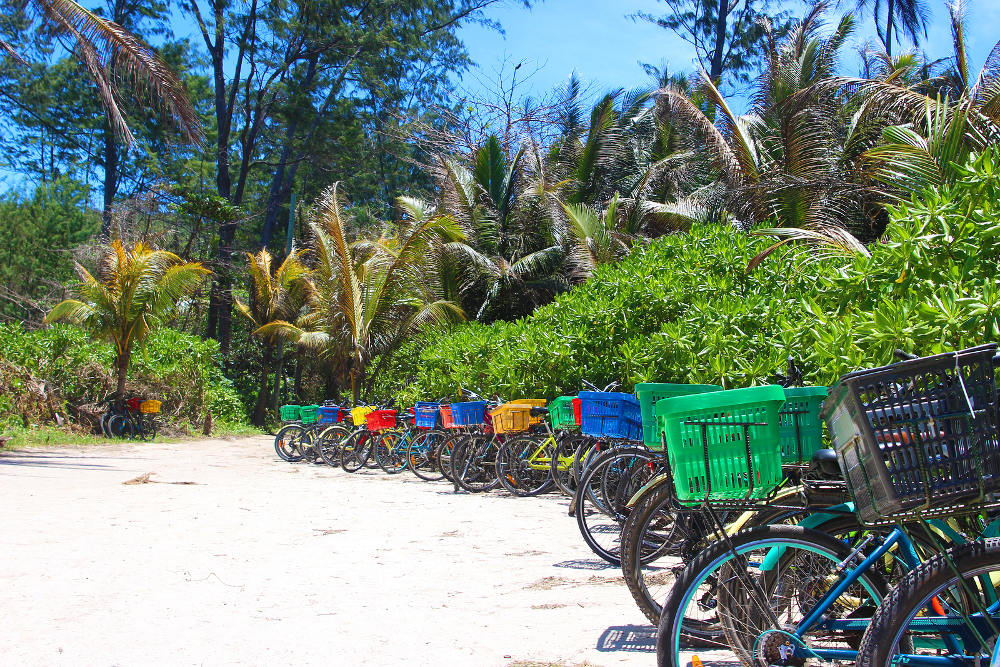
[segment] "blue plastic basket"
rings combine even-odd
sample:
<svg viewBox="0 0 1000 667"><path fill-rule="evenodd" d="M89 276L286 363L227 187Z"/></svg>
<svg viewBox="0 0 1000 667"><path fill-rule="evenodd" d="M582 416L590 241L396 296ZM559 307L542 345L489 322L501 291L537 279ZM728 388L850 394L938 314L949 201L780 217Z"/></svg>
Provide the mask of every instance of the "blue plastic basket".
<svg viewBox="0 0 1000 667"><path fill-rule="evenodd" d="M435 402L417 402L414 408L415 424L418 428L435 428L438 424L440 404Z"/></svg>
<svg viewBox="0 0 1000 667"><path fill-rule="evenodd" d="M452 416L454 425L459 426L477 425L485 422L486 401L475 401L473 402L467 402L451 403Z"/></svg>
<svg viewBox="0 0 1000 667"><path fill-rule="evenodd" d="M321 406L318 411L318 423L323 424L332 424L337 422L340 409L338 406Z"/></svg>
<svg viewBox="0 0 1000 667"><path fill-rule="evenodd" d="M597 437L624 438L634 440L642 440L642 425L640 401L634 395L618 392L581 392L579 396L581 403L581 431L586 435Z"/></svg>

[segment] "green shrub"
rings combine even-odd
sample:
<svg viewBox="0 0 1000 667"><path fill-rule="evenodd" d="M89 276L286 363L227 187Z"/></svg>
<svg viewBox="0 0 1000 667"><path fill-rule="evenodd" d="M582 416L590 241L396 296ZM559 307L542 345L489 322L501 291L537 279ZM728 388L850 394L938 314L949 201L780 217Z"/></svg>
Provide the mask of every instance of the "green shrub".
<svg viewBox="0 0 1000 667"><path fill-rule="evenodd" d="M0 423L32 421L36 417L44 420L46 411L33 404L39 401L37 392L19 391L14 384L29 385L43 383L54 394L63 414L73 415L76 408L94 404L113 392L115 384L112 372L113 353L109 345L93 341L80 329L67 325L56 325L42 330L26 331L19 325L1 325L0 330L0 360L7 363L0 367L0 395L5 395L5 400L0 400ZM155 331L133 355L128 382L129 392L163 401L163 420L178 427L200 426L207 410L211 410L216 421L234 424L246 423L246 414L243 404L228 378L222 374L217 343L167 328Z"/></svg>
<svg viewBox="0 0 1000 667"><path fill-rule="evenodd" d="M1000 291L995 280L1000 253L1000 185L994 169L998 153L993 150L970 162L959 185L931 192L893 210L886 240L872 248L872 256L818 258L808 249L789 254L773 253L751 272L745 271L750 260L773 242L729 228L702 226L639 247L624 262L599 268L591 280L524 319L511 323L467 324L411 342L380 379L380 389L404 403L423 398L457 394L458 386L508 397L528 396L551 397L579 390L584 378L600 385L617 380L625 389L640 381L719 383L728 388L763 383L783 368L788 355L800 360L812 382L830 384L850 370L892 362L896 347L923 355L1000 339Z"/></svg>

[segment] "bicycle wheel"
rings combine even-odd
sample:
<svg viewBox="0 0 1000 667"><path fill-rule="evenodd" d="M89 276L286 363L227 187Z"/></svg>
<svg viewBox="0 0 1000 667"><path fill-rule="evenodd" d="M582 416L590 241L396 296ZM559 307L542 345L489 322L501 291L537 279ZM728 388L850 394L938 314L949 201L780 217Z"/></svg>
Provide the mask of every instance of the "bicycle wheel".
<svg viewBox="0 0 1000 667"><path fill-rule="evenodd" d="M314 464L317 460L317 451L315 447L315 441L319 434L316 424L303 427L303 432L300 438L296 442L296 448L301 460Z"/></svg>
<svg viewBox="0 0 1000 667"><path fill-rule="evenodd" d="M581 534L592 551L606 561L620 567L621 529L631 510L626 503L651 477L656 467L650 465L656 456L644 448L630 447L609 450L596 457L581 479L573 501L574 511Z"/></svg>
<svg viewBox="0 0 1000 667"><path fill-rule="evenodd" d="M108 424L108 430L112 437L119 438L131 438L135 435L134 426L129 418L122 414L118 414L112 416Z"/></svg>
<svg viewBox="0 0 1000 667"><path fill-rule="evenodd" d="M102 414L99 425L101 434L102 435L107 438L113 437L110 430L109 425L110 419L114 416L114 412L109 410Z"/></svg>
<svg viewBox="0 0 1000 667"><path fill-rule="evenodd" d="M338 425L331 425L321 431L315 440L314 447L319 458L324 461L327 465L334 466L340 466L340 444L343 439L349 435L349 431L345 427Z"/></svg>
<svg viewBox="0 0 1000 667"><path fill-rule="evenodd" d="M157 434L157 427L155 421L152 417L144 418L137 424L136 431L140 439L144 441L150 441L154 440Z"/></svg>
<svg viewBox="0 0 1000 667"><path fill-rule="evenodd" d="M352 473L361 469L368 461L370 457L372 446L372 439L370 434L366 431L362 431L353 435L341 443L341 456L340 461L342 469L346 472Z"/></svg>
<svg viewBox="0 0 1000 667"><path fill-rule="evenodd" d="M451 461L453 455L456 450L469 435L462 433L448 433L435 449L433 453L433 459L437 468L448 481L453 481Z"/></svg>
<svg viewBox="0 0 1000 667"><path fill-rule="evenodd" d="M296 462L302 459L297 446L298 441L302 437L304 430L300 424L288 424L280 429L275 436L274 447L276 452L280 458L288 462Z"/></svg>
<svg viewBox="0 0 1000 667"><path fill-rule="evenodd" d="M638 606L651 623L658 623L662 609L662 603L688 560L707 545L710 532L693 512L678 512L670 485L663 485L646 494L637 501L622 528L621 566L626 584Z"/></svg>
<svg viewBox="0 0 1000 667"><path fill-rule="evenodd" d="M955 665L990 664L994 656L999 654L1000 632L1000 538L989 538L955 546L930 558L904 576L879 607L863 637L857 661L858 667L870 667L919 662L919 656L951 657ZM969 625L962 619L963 615L969 619ZM943 633L946 628L953 632Z"/></svg>
<svg viewBox="0 0 1000 667"><path fill-rule="evenodd" d="M412 439L403 437L403 433L398 431L386 431L377 438L374 444L374 457L379 468L388 474L397 474L403 471L407 466L406 450Z"/></svg>
<svg viewBox="0 0 1000 667"><path fill-rule="evenodd" d="M577 483L574 471L575 454L580 444L580 440L586 436L573 435L563 432L557 439L557 444L551 460L551 475L556 487L565 495L573 497Z"/></svg>
<svg viewBox="0 0 1000 667"><path fill-rule="evenodd" d="M553 484L551 470L552 453L554 446L528 437L524 437L505 443L499 450L496 457L497 477L501 485L514 495L525 497L535 496L550 490Z"/></svg>
<svg viewBox="0 0 1000 667"><path fill-rule="evenodd" d="M435 430L418 433L409 443L406 451L407 467L419 478L426 481L437 481L443 479L444 475L438 469L434 459L435 450L445 436L442 432Z"/></svg>
<svg viewBox="0 0 1000 667"><path fill-rule="evenodd" d="M477 434L467 438L455 449L451 459L451 470L453 482L466 491L474 493L489 491L499 485L496 467L496 457L499 447L493 435Z"/></svg>
<svg viewBox="0 0 1000 667"><path fill-rule="evenodd" d="M737 662L746 665L802 665L814 650L824 649L841 652L829 655L824 663L854 664L854 652L860 641L863 627L885 593L886 585L877 571L867 571L825 609L822 622L799 639L790 634L838 580L839 566L853 554L850 546L825 533L797 526L771 525L740 532L726 540L713 543L685 567L665 600L657 634L657 660L660 667L684 667L692 662L698 648L710 646L712 662ZM827 631L830 620L860 618L855 630ZM725 637L717 637L720 624Z"/></svg>

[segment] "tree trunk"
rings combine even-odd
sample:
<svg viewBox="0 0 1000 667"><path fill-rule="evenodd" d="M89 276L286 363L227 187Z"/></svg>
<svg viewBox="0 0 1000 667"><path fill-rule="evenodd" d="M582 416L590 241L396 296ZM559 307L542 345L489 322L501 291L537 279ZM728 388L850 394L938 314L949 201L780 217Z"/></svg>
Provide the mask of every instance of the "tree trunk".
<svg viewBox="0 0 1000 667"><path fill-rule="evenodd" d="M109 123L104 132L104 143L103 154L104 169L103 202L101 234L102 239L110 239L111 235L113 202L117 192L119 172L119 157L116 138Z"/></svg>
<svg viewBox="0 0 1000 667"><path fill-rule="evenodd" d="M709 75L717 87L720 84L723 71L723 55L725 51L727 27L728 23L729 3L725 0L720 0L716 20L714 40L714 46L711 59Z"/></svg>
<svg viewBox="0 0 1000 667"><path fill-rule="evenodd" d="M892 32L894 25L894 10L895 0L888 0L885 40L886 52L887 58L891 60L892 38Z"/></svg>
<svg viewBox="0 0 1000 667"><path fill-rule="evenodd" d="M252 422L255 426L262 426L266 423L267 412L269 401L269 373L272 362L272 354L270 348L265 346L262 356L260 381L258 395L253 415Z"/></svg>
<svg viewBox="0 0 1000 667"><path fill-rule="evenodd" d="M123 400L125 396L128 368L130 360L131 350L129 346L120 354L116 356L117 376L117 382L116 395L119 400Z"/></svg>
<svg viewBox="0 0 1000 667"><path fill-rule="evenodd" d="M302 359L301 354L296 354L296 364L293 389L293 401L297 403L300 399L301 378L302 372Z"/></svg>
<svg viewBox="0 0 1000 667"><path fill-rule="evenodd" d="M283 376L284 345L279 343L278 353L274 367L274 378L271 407L272 412L277 413L279 409L279 404L281 399L280 386Z"/></svg>

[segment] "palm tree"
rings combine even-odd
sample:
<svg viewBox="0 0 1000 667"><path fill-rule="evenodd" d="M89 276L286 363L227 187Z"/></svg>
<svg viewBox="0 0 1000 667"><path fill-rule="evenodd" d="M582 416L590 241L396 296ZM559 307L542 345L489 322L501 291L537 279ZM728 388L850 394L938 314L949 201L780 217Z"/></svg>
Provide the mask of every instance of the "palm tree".
<svg viewBox="0 0 1000 667"><path fill-rule="evenodd" d="M96 86L112 129L127 144L134 144L134 137L127 124L121 105L121 95L124 90L130 95L148 94L151 101L168 112L176 124L190 141L199 142L201 137L200 123L179 79L153 50L134 35L117 24L86 9L72 0L29 0L28 6L33 7L43 22L52 28L56 36L65 36L76 45L74 52ZM0 39L0 52L22 63L23 59L10 44Z"/></svg>
<svg viewBox="0 0 1000 667"><path fill-rule="evenodd" d="M927 24L929 20L929 13L926 3L922 0L886 0L886 11L884 28L881 22L882 0L872 0L873 9L872 14L875 23L878 36L884 47L887 54L891 57L893 37L899 42L901 35L910 38L914 45L918 45L920 34L927 35ZM869 0L857 0L857 12L866 9L869 4Z"/></svg>
<svg viewBox="0 0 1000 667"><path fill-rule="evenodd" d="M717 113L714 121L685 92L671 88L660 90L659 103L666 112L689 123L712 156L714 170L724 186L724 208L746 227L776 222L779 227L806 230L844 248L865 252L855 233L869 238L877 233L882 208L858 163L861 153L878 143L880 126L867 116L851 117L840 96L816 94L813 87L835 74L838 53L855 27L853 17L845 14L829 37L818 36L823 5L818 5L781 40L774 40L768 31L769 50L766 68L759 78L751 113L738 117L707 76L703 76L701 92Z"/></svg>
<svg viewBox="0 0 1000 667"><path fill-rule="evenodd" d="M321 195L311 216L310 227L315 237L313 250L316 264L313 275L316 292L315 306L309 316L300 322L274 321L258 329L258 335L283 337L321 353L332 366L346 368L355 402L360 401L362 390L377 374L379 367L372 371L371 365L377 358L381 364L393 354L407 337L422 327L454 321L464 315L454 302L442 298L438 259L443 239L461 238L460 229L447 216L425 216L418 220L402 220L394 234L384 233L378 238L349 241L338 195L338 185L334 184Z"/></svg>
<svg viewBox="0 0 1000 667"><path fill-rule="evenodd" d="M304 251L297 251L287 256L280 265L274 266L273 258L265 248L256 254L246 253L248 275L250 280L248 303L236 300L237 309L252 323L256 330L274 321L295 321L314 296L315 291L310 278L310 271L303 261ZM275 364L274 348L282 343L273 336L259 335L264 345L259 391L252 419L254 424L259 426L264 424L269 403L269 374ZM274 401L278 398L278 382L281 371L281 349L279 348L274 387Z"/></svg>
<svg viewBox="0 0 1000 667"><path fill-rule="evenodd" d="M95 339L114 343L117 378L116 396L124 397L129 362L135 345L142 342L148 334L168 321L180 300L194 292L209 271L199 263L186 262L173 253L154 249L140 242L127 249L119 240L114 240L105 250L96 277L78 263L76 269L80 281L76 288L78 298L63 301L53 307L46 317L45 322L68 321L86 329Z"/></svg>

